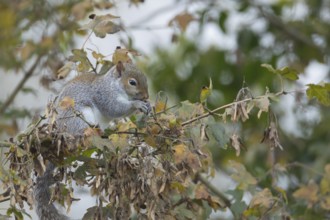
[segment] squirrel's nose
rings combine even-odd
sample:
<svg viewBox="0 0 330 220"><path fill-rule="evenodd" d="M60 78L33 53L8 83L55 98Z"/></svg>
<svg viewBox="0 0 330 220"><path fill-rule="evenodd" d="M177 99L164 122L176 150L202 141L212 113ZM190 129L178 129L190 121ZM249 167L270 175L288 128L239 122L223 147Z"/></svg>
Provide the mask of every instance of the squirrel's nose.
<svg viewBox="0 0 330 220"><path fill-rule="evenodd" d="M149 94L148 93L144 94L144 98L143 96L144 100L147 100L149 98Z"/></svg>

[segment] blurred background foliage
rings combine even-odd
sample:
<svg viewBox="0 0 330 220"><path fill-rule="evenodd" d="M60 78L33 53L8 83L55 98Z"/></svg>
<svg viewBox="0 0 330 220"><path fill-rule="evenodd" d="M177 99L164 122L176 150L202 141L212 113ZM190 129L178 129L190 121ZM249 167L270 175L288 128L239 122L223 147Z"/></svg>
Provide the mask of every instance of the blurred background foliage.
<svg viewBox="0 0 330 220"><path fill-rule="evenodd" d="M208 108L212 109L234 101L241 87L249 87L254 97L265 93L267 89L275 93L281 91L281 80L260 65L266 63L278 68L289 66L297 70L305 81L299 80L294 83L284 80L284 89L287 93L270 105L277 119L281 144L285 149L272 151L261 141L268 124L268 115L263 113L259 119L256 111L245 123L233 122L221 123L220 127L224 129L221 138L227 141L211 146L215 167L228 172L228 160L236 160L244 164L249 172L258 179L258 186L270 188L278 183L288 194L288 216L295 216L304 219L329 217L330 203L325 205L330 188L330 182L324 170L326 164L330 162L329 107L321 105L313 99L309 100L306 96L306 85L310 79L317 83L329 81L330 23L330 2L326 0L290 0L254 1L250 0L224 1L177 0L173 4L183 4L185 9L168 21L168 28L172 30L171 43L166 47L156 46L151 53L139 60L140 65L148 75L153 92L163 91L169 96L170 106L185 100L198 103L201 87L209 84L209 78L213 80L213 90L207 104ZM12 104L18 92L39 94L36 89L24 87L25 82L33 75L40 74L42 84L47 87L56 76L58 69L63 66L72 49L82 45L75 45L75 39L81 35L87 37L86 32L78 31L81 21L94 11L103 12L115 6L117 2L107 1L44 1L34 0L6 1L0 2L0 66L2 74L22 74L23 78L10 96L0 102L0 131L13 136L21 129L17 125L17 121L27 117L32 118L35 114L29 109L18 109ZM239 157L235 157L235 150L229 147L229 137L234 133L239 133L247 149ZM299 195L296 190L311 190L311 179L318 184L318 200ZM208 31L210 27L225 39L224 42L211 43L205 42L206 36L213 33ZM122 34L122 47L136 49L133 36ZM326 75L320 79L313 77L321 70L315 67L309 75L307 69L315 63L326 67ZM279 164L277 183L269 173L274 164ZM143 10L143 1L130 0L126 6L139 7ZM40 73L50 72L54 78L46 78ZM271 158L275 151L275 163ZM129 32L131 27L124 27Z"/></svg>

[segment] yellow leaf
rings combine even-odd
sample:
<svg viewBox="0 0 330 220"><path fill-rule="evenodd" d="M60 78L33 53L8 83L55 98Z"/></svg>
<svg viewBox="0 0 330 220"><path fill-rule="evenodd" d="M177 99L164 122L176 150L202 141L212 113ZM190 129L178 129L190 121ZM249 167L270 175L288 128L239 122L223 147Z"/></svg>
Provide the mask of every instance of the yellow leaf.
<svg viewBox="0 0 330 220"><path fill-rule="evenodd" d="M117 148L122 148L128 146L127 135L123 135L113 134L109 136L109 138L112 144Z"/></svg>
<svg viewBox="0 0 330 220"><path fill-rule="evenodd" d="M43 37L40 43L39 42L39 46L40 46L45 49L51 48L53 46L54 42L53 38L51 37Z"/></svg>
<svg viewBox="0 0 330 220"><path fill-rule="evenodd" d="M151 135L147 135L144 140L145 140L146 144L147 144L152 147L157 147L157 143L155 137Z"/></svg>
<svg viewBox="0 0 330 220"><path fill-rule="evenodd" d="M158 93L156 97L155 106L155 113L157 113L165 111L167 104L168 98L165 93L161 91L161 92Z"/></svg>
<svg viewBox="0 0 330 220"><path fill-rule="evenodd" d="M176 189L180 192L182 193L183 192L186 190L186 187L182 184L180 182L174 181L172 182L171 183L171 188Z"/></svg>
<svg viewBox="0 0 330 220"><path fill-rule="evenodd" d="M93 50L92 55L93 57L98 60L102 60L105 56L100 53L98 53L94 51Z"/></svg>
<svg viewBox="0 0 330 220"><path fill-rule="evenodd" d="M325 173L320 183L320 189L322 194L325 195L329 193L330 191L330 164L328 164L324 166Z"/></svg>
<svg viewBox="0 0 330 220"><path fill-rule="evenodd" d="M63 110L71 108L73 108L75 103L74 100L75 99L70 98L72 97L66 96L60 101L59 105L61 109L62 108Z"/></svg>
<svg viewBox="0 0 330 220"><path fill-rule="evenodd" d="M33 42L28 41L20 50L21 54L21 58L24 60L28 59L35 50L36 49L34 44L33 43Z"/></svg>
<svg viewBox="0 0 330 220"><path fill-rule="evenodd" d="M187 146L186 146L183 144L178 144L179 145L175 145L173 148L174 153L174 157L175 163L179 163L183 162L186 158L188 150Z"/></svg>

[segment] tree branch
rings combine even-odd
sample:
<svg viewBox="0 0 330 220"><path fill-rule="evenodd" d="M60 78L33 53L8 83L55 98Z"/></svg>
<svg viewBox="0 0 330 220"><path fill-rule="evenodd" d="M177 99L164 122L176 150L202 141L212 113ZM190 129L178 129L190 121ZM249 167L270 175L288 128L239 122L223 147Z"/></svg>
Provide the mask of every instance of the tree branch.
<svg viewBox="0 0 330 220"><path fill-rule="evenodd" d="M25 74L23 78L19 83L11 94L7 99L1 106L0 110L0 114L1 116L12 103L19 92L23 87L29 78L31 77L35 70L38 65L41 58L41 56L38 56L34 63L30 68Z"/></svg>
<svg viewBox="0 0 330 220"><path fill-rule="evenodd" d="M221 199L224 204L223 206L228 207L228 209L231 205L231 203L229 199L221 192L215 187L204 177L199 173L196 174L196 179L203 183L208 189L212 191L215 195Z"/></svg>
<svg viewBox="0 0 330 220"><path fill-rule="evenodd" d="M250 101L254 98L249 98L242 100L233 102L219 107L206 113L191 119L186 121L181 124L183 126L185 126L193 122L198 120L209 116L222 109L224 109L231 106L235 104L239 104L245 102Z"/></svg>
<svg viewBox="0 0 330 220"><path fill-rule="evenodd" d="M325 53L325 50L317 46L309 37L305 35L301 32L295 28L284 23L280 18L275 15L264 10L261 6L257 6L258 10L259 10L261 15L272 25L281 31L293 40L300 42L314 48L318 50L322 53Z"/></svg>

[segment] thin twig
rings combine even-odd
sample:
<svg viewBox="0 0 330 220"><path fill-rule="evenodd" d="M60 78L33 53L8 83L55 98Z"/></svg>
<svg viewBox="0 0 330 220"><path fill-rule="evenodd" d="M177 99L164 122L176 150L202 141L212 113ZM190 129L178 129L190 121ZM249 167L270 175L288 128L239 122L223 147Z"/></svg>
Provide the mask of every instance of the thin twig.
<svg viewBox="0 0 330 220"><path fill-rule="evenodd" d="M96 69L91 62L87 56L86 57L86 58L90 66L95 74L98 74Z"/></svg>
<svg viewBox="0 0 330 220"><path fill-rule="evenodd" d="M203 183L208 189L212 191L215 195L221 199L224 204L221 204L224 206L230 208L231 204L230 200L221 192L215 187L204 177L199 173L196 174L196 179Z"/></svg>
<svg viewBox="0 0 330 220"><path fill-rule="evenodd" d="M200 119L207 117L211 115L220 110L224 109L233 105L239 104L245 102L250 101L254 98L249 98L242 100L233 102L219 107L206 113L191 119L186 121L181 124L183 126L185 126Z"/></svg>
<svg viewBox="0 0 330 220"><path fill-rule="evenodd" d="M10 200L10 198L5 198L1 200L0 199L0 203L5 202Z"/></svg>
<svg viewBox="0 0 330 220"><path fill-rule="evenodd" d="M235 101L231 103L221 106L215 109L203 114L196 117L188 120L182 123L181 126L183 126L183 127L196 121L209 116L220 110L224 109L233 105L235 105L246 102L263 98L266 96L267 97L270 95L268 94L260 96L253 98L253 97L237 101ZM279 96L287 94L285 91L282 91L275 94L273 95L275 96Z"/></svg>
<svg viewBox="0 0 330 220"><path fill-rule="evenodd" d="M140 24L144 24L149 22L162 14L167 13L169 11L174 10L172 9L177 9L180 4L180 2L175 3L177 4L170 4L166 6L155 10L151 13L145 17L140 20L139 20L130 26L139 26Z"/></svg>
<svg viewBox="0 0 330 220"><path fill-rule="evenodd" d="M9 147L13 144L10 142L4 141L0 141L0 147Z"/></svg>
<svg viewBox="0 0 330 220"><path fill-rule="evenodd" d="M90 31L89 35L87 37L82 46L82 48L83 50L87 42L90 38L91 36L94 31L92 31L94 30Z"/></svg>
<svg viewBox="0 0 330 220"><path fill-rule="evenodd" d="M272 25L277 28L293 40L297 41L310 46L318 50L322 53L324 54L325 52L322 48L318 47L309 37L305 35L297 29L284 23L280 18L275 15L264 10L261 6L257 6L258 10L259 10L261 15Z"/></svg>
<svg viewBox="0 0 330 220"><path fill-rule="evenodd" d="M296 161L291 163L290 163L285 166L288 167L300 167L310 171L318 175L323 176L324 176L324 174L302 163Z"/></svg>
<svg viewBox="0 0 330 220"><path fill-rule="evenodd" d="M39 126L42 121L46 119L46 115L43 115L42 117L41 115L39 119L30 131L26 136L30 136L35 129Z"/></svg>
<svg viewBox="0 0 330 220"><path fill-rule="evenodd" d="M27 81L33 74L35 70L38 65L41 58L41 56L38 56L34 63L30 68L25 74L23 78L19 83L11 94L3 104L0 109L0 115L2 115L11 104L14 100L16 96L23 87Z"/></svg>

